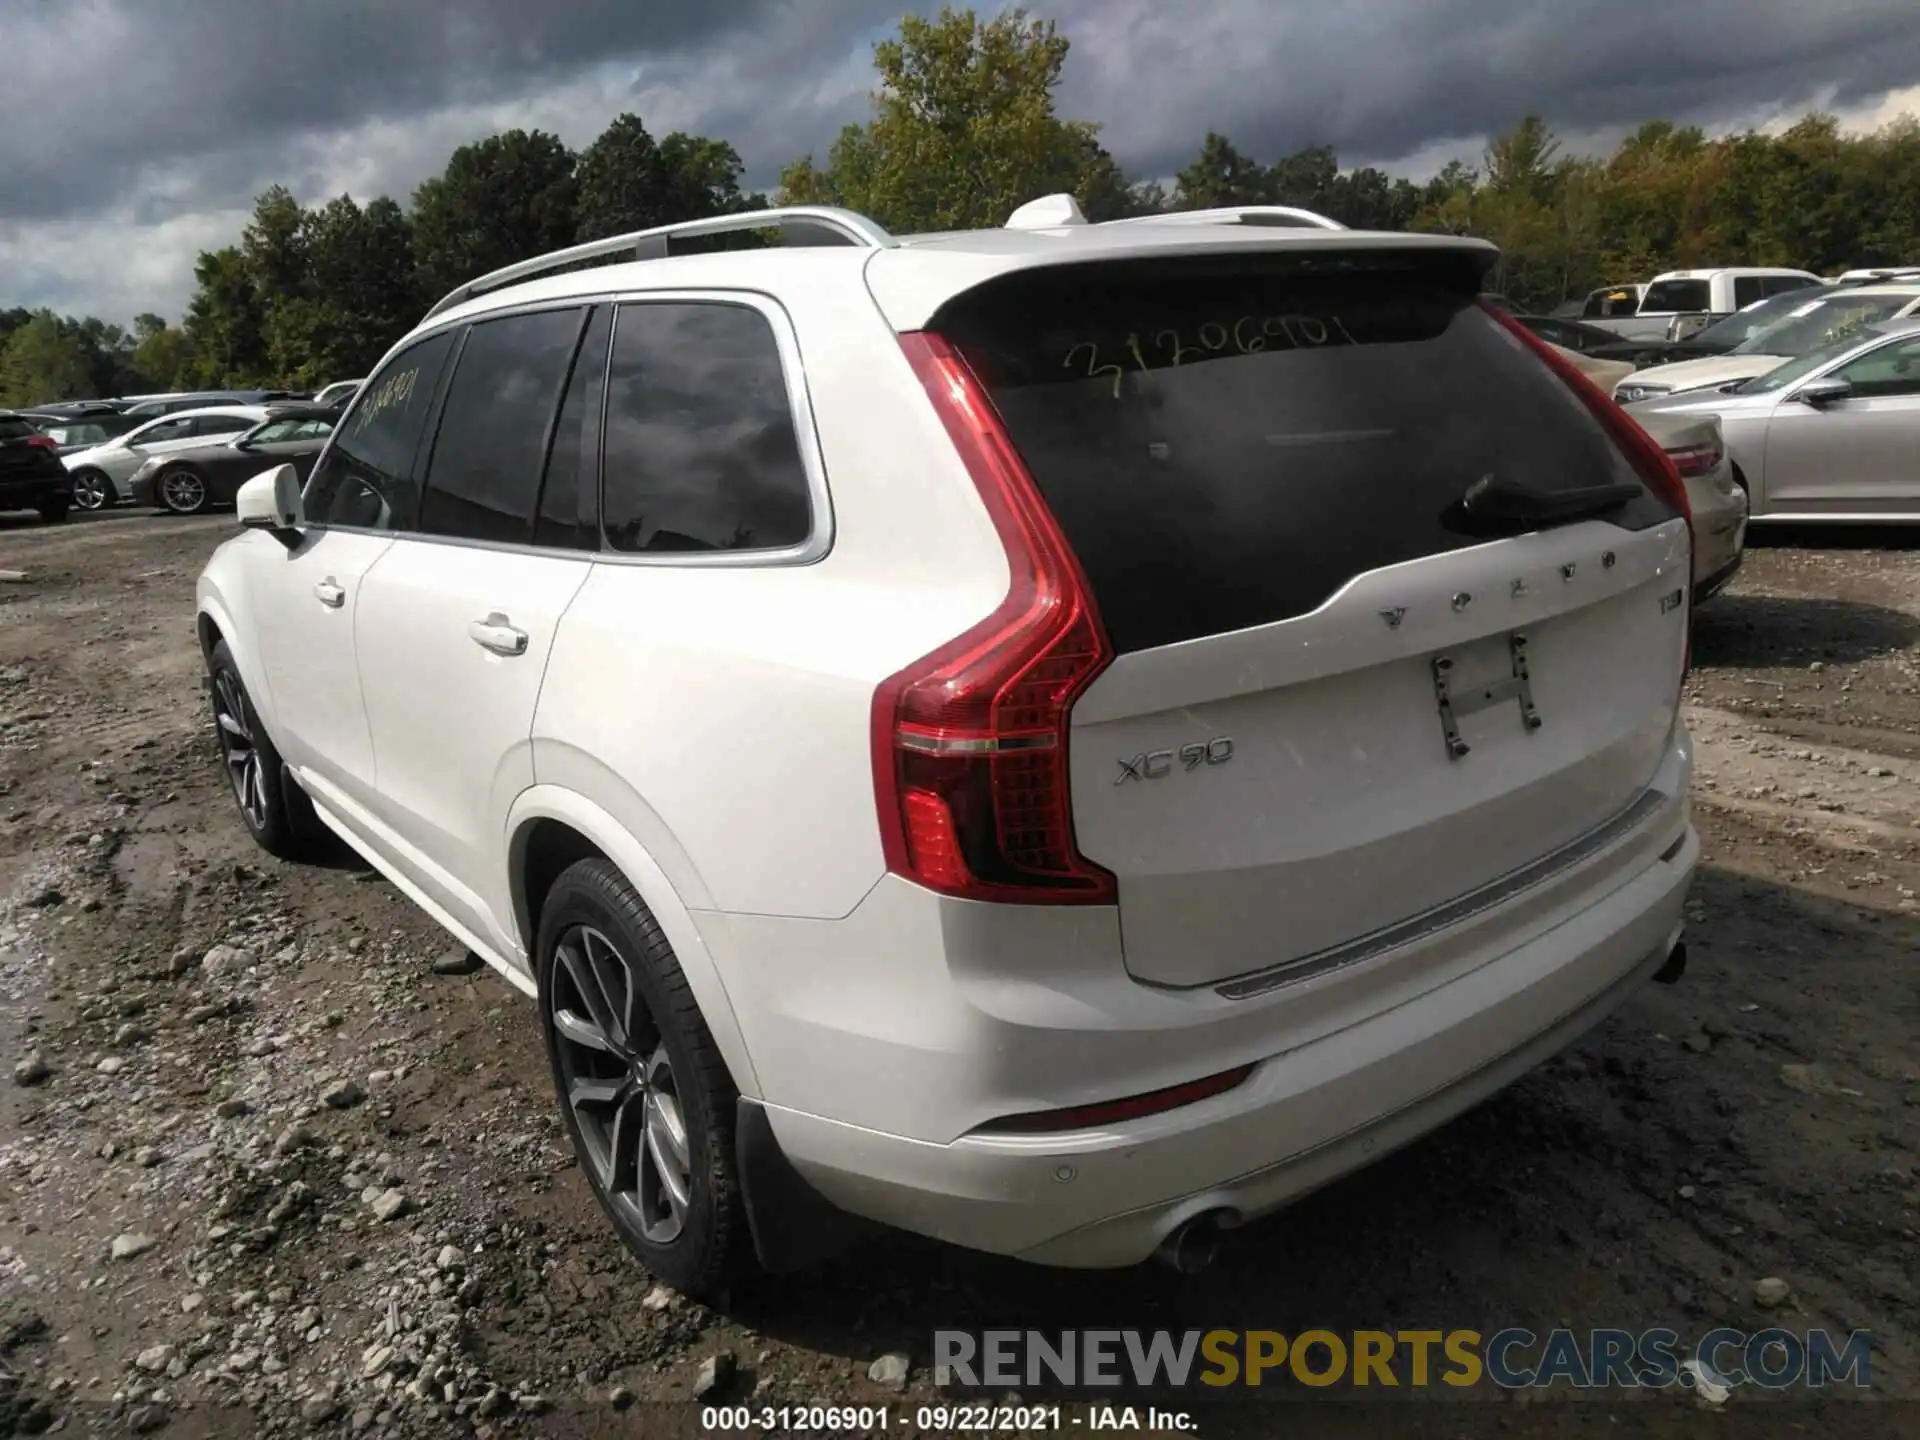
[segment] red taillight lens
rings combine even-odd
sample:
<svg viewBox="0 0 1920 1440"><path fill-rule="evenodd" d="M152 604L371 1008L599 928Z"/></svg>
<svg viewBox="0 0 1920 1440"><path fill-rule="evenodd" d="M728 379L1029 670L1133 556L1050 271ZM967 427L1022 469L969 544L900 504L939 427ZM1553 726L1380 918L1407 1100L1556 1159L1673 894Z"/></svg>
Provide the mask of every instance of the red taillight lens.
<svg viewBox="0 0 1920 1440"><path fill-rule="evenodd" d="M37 433L28 437L26 444L31 448L40 448L57 452L59 447L56 441L48 435Z"/></svg>
<svg viewBox="0 0 1920 1440"><path fill-rule="evenodd" d="M1683 478L1707 475L1718 467L1723 457L1721 446L1710 444L1671 449L1666 452Z"/></svg>
<svg viewBox="0 0 1920 1440"><path fill-rule="evenodd" d="M902 349L927 390L999 533L1012 577L1006 597L989 618L878 686L871 711L873 759L884 854L890 870L937 891L973 899L1023 903L1114 903L1115 877L1078 854L1073 835L1067 755L1067 719L1073 701L1113 657L1079 564L1016 452L984 388L960 354L938 334L918 332L901 336Z"/></svg>
<svg viewBox="0 0 1920 1440"><path fill-rule="evenodd" d="M1244 1082L1256 1067L1248 1064L1202 1079L1119 1100L1055 1110L1023 1113L998 1119L978 1128L984 1133L1048 1133L1082 1129L1126 1121L1178 1108L1232 1090Z"/></svg>
<svg viewBox="0 0 1920 1440"><path fill-rule="evenodd" d="M1672 505L1686 521L1689 545L1686 589L1691 591L1691 567L1695 541L1691 505L1681 473L1674 459L1617 402L1555 349L1504 311L1482 302L1482 308L1537 356L1575 393L1613 438L1647 487ZM1681 680L1683 685L1691 665L1691 634L1690 617Z"/></svg>

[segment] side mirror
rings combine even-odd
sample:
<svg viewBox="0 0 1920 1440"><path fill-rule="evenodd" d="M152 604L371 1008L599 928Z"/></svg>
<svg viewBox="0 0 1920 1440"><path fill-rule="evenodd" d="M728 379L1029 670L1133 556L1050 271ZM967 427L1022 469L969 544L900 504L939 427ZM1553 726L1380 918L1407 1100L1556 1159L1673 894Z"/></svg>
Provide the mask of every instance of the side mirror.
<svg viewBox="0 0 1920 1440"><path fill-rule="evenodd" d="M238 521L243 527L266 529L290 548L299 542L304 521L300 479L293 465L282 464L247 481L238 490L235 501Z"/></svg>
<svg viewBox="0 0 1920 1440"><path fill-rule="evenodd" d="M1850 382L1840 377L1829 376L1813 380L1800 387L1793 398L1816 409L1844 399L1852 394L1853 388Z"/></svg>
<svg viewBox="0 0 1920 1440"><path fill-rule="evenodd" d="M232 442L233 448L243 451L253 451L256 447L255 443L243 436L237 436Z"/></svg>

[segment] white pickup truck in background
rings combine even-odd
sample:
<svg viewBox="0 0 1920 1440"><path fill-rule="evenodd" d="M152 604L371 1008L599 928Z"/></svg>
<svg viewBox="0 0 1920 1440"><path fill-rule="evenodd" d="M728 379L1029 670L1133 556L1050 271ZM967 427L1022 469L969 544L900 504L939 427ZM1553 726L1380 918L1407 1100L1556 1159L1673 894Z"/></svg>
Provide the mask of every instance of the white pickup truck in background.
<svg viewBox="0 0 1920 1440"><path fill-rule="evenodd" d="M1724 267L1663 272L1646 285L1632 314L1623 314L1616 303L1610 313L1597 316L1583 315L1583 322L1615 333L1627 339L1663 339L1682 338L1671 333L1679 317L1703 317L1699 323L1703 325L1773 295L1824 283L1819 276L1805 270L1759 267ZM1611 297L1627 287L1612 287L1589 298L1589 309L1596 297Z"/></svg>

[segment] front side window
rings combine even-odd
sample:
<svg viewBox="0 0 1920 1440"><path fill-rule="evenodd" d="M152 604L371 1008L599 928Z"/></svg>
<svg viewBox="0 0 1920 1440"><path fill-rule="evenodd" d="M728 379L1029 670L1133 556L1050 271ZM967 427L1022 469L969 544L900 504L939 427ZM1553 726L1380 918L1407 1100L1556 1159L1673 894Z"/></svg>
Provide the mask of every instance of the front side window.
<svg viewBox="0 0 1920 1440"><path fill-rule="evenodd" d="M1852 361L1834 372L1835 377L1847 380L1852 385L1854 395L1861 398L1879 398L1920 394L1920 335L1884 345Z"/></svg>
<svg viewBox="0 0 1920 1440"><path fill-rule="evenodd" d="M302 428L307 422L295 420L280 420L267 423L248 433L245 438L252 444L282 443L298 438Z"/></svg>
<svg viewBox="0 0 1920 1440"><path fill-rule="evenodd" d="M419 527L423 533L499 543L530 543L548 439L585 317L581 308L571 308L507 316L474 324L457 361L438 428L421 506Z"/></svg>
<svg viewBox="0 0 1920 1440"><path fill-rule="evenodd" d="M1765 279L1765 293L1770 296L1790 293L1823 283L1808 276L1775 276Z"/></svg>
<svg viewBox="0 0 1920 1440"><path fill-rule="evenodd" d="M596 306L581 344L561 406L541 490L534 541L536 546L589 551L599 548L596 517L599 440L612 310Z"/></svg>
<svg viewBox="0 0 1920 1440"><path fill-rule="evenodd" d="M425 338L393 358L358 395L310 477L304 496L305 515L314 524L384 530L410 527L418 507L418 480L415 463L420 437L456 332L447 330Z"/></svg>
<svg viewBox="0 0 1920 1440"><path fill-rule="evenodd" d="M1740 276L1734 278L1734 309L1740 310L1765 298L1767 293L1763 276Z"/></svg>
<svg viewBox="0 0 1920 1440"><path fill-rule="evenodd" d="M607 389L602 490L603 527L607 543L615 550L649 554L781 549L802 545L812 531L811 502L778 344L769 319L751 306L718 302L652 302L623 306L617 315Z"/></svg>
<svg viewBox="0 0 1920 1440"><path fill-rule="evenodd" d="M232 435L247 429L251 422L247 416L201 416L188 421L187 434L194 437L208 437Z"/></svg>

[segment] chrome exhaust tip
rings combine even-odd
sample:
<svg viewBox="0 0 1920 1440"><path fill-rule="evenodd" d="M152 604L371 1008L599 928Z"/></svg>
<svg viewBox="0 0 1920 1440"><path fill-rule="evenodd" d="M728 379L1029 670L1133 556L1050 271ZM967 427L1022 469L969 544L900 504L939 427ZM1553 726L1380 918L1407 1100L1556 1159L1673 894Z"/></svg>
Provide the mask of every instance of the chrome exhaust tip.
<svg viewBox="0 0 1920 1440"><path fill-rule="evenodd" d="M1221 1232L1234 1219L1230 1211L1205 1212L1180 1224L1157 1247L1154 1257L1179 1273L1189 1275L1198 1274L1212 1264L1218 1254Z"/></svg>

